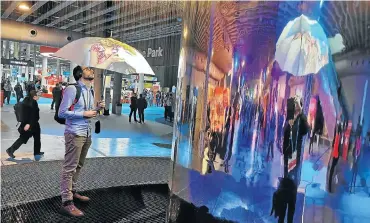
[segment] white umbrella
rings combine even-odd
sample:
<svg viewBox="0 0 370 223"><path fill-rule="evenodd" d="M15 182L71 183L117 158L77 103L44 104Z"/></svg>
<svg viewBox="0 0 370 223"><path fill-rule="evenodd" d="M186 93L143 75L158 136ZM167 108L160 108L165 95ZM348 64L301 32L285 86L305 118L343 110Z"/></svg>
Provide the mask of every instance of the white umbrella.
<svg viewBox="0 0 370 223"><path fill-rule="evenodd" d="M279 64L280 68L284 71L288 72L296 76L302 76L316 73L329 62L328 57L329 59L328 40L321 26L315 21L309 20L306 16L302 15L301 16L288 23L280 36L276 45L275 59Z"/></svg>
<svg viewBox="0 0 370 223"><path fill-rule="evenodd" d="M154 75L154 73L147 61L138 50L126 44L111 38L88 37L86 38L79 39L68 44L55 53L53 56L71 61L82 66L92 67L127 74L139 73L144 74Z"/></svg>

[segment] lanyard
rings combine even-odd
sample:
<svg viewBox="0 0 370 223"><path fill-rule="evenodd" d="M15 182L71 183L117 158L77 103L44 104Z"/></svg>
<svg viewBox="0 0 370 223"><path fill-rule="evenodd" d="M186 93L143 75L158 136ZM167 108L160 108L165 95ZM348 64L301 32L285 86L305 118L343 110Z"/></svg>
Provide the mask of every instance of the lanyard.
<svg viewBox="0 0 370 223"><path fill-rule="evenodd" d="M87 103L85 99L84 92L82 91L81 93L84 101L85 111L91 110L90 109L91 104L90 102L90 98L89 96L90 92L88 89L87 94Z"/></svg>
<svg viewBox="0 0 370 223"><path fill-rule="evenodd" d="M298 140L299 134L299 129L300 121L300 117L298 120L297 132L296 137L296 142L294 147L293 144L293 137L292 133L294 124L294 122L292 127L291 125L290 137L292 148L292 152L294 153L297 147Z"/></svg>

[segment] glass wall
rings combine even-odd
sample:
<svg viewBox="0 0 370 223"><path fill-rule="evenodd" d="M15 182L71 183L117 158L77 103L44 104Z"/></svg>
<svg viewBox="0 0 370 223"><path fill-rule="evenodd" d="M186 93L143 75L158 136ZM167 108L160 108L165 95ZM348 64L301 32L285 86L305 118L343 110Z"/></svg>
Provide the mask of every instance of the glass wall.
<svg viewBox="0 0 370 223"><path fill-rule="evenodd" d="M336 2L330 1L300 2L260 2L254 1L200 2L186 1L184 5L183 32L178 74L177 97L172 157L174 161L170 185L171 191L171 204L168 218L169 222L206 222L190 214L180 202L187 202L200 210L196 213L207 212L215 218L238 222L278 222L321 222L370 222L370 196L368 188L370 184L368 130L369 116L365 109L370 103L370 95L366 89L369 76L364 76L352 88L359 89L356 95L345 93L351 90L348 83L342 84L340 70L336 64L337 58L356 52L367 63L369 30L365 21L369 21L369 2ZM352 95L350 104L347 95ZM367 65L365 72L370 73Z"/></svg>

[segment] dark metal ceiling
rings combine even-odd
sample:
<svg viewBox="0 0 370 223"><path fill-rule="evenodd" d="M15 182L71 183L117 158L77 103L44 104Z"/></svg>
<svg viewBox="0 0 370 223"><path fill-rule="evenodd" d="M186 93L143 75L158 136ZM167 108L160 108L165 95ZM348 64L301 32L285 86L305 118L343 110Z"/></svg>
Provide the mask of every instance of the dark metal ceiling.
<svg viewBox="0 0 370 223"><path fill-rule="evenodd" d="M178 1L22 1L1 1L1 15L3 19L7 19L69 31L79 32L87 35L108 37L112 35L116 39L129 43L147 39L151 39L181 34L181 16L183 3ZM25 54L26 44L20 44L21 51L21 59L25 58ZM23 11L18 7L22 3L27 4L31 9L27 11ZM35 50L31 49L31 60L36 55L40 54ZM56 60L50 59L49 65L55 64ZM38 63L42 61L41 57L37 56Z"/></svg>
<svg viewBox="0 0 370 223"><path fill-rule="evenodd" d="M1 14L3 18L39 25L61 29L69 31L73 31L95 36L109 36L112 31L115 38L128 42L139 41L141 37L150 38L157 38L162 36L177 35L181 34L181 25L182 2L176 1L27 1L23 2L17 1L1 1ZM22 3L26 4L30 7L30 11L22 11L17 7ZM156 32L152 32L153 28L162 31ZM167 27L178 27L170 29Z"/></svg>

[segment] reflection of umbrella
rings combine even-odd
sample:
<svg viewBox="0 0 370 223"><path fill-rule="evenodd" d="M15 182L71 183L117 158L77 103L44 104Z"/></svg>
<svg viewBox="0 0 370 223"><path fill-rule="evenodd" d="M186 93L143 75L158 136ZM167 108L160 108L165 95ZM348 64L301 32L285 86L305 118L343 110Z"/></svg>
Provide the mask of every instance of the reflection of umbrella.
<svg viewBox="0 0 370 223"><path fill-rule="evenodd" d="M155 75L153 71L148 63L138 50L126 44L110 38L90 37L79 39L68 44L55 53L53 56L69 60L83 66L93 67L101 69L108 70L125 74L139 73Z"/></svg>
<svg viewBox="0 0 370 223"><path fill-rule="evenodd" d="M320 69L328 63L328 40L321 26L315 20L309 20L306 16L302 15L301 16L288 23L285 27L277 42L276 49L275 58L279 65L282 71L288 72L296 76L300 76L317 73Z"/></svg>

